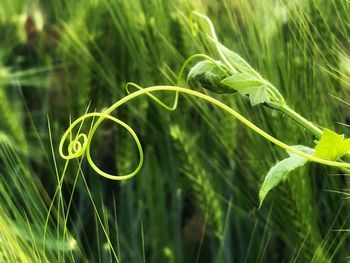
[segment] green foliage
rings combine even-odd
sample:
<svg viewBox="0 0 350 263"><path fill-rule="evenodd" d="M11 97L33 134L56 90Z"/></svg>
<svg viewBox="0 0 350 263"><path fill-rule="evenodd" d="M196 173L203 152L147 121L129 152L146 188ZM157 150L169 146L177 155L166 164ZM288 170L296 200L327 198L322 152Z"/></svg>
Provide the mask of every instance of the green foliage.
<svg viewBox="0 0 350 263"><path fill-rule="evenodd" d="M199 62L193 67L192 67L187 76L187 81L191 87L196 88L203 88L214 92L219 94L228 93L232 93L236 90L222 82L229 74L229 71L223 63L219 61L204 60Z"/></svg>
<svg viewBox="0 0 350 263"><path fill-rule="evenodd" d="M252 78L257 79L262 79L262 78L258 72L254 70L254 68L245 60L239 55L221 44L216 42L215 44L217 44L219 49L221 50L223 54L238 72L249 74Z"/></svg>
<svg viewBox="0 0 350 263"><path fill-rule="evenodd" d="M336 160L344 155L350 151L350 139L344 139L344 134L340 135L328 129L325 129L322 135L320 140L317 144L315 148L315 153L314 155L320 158L331 160Z"/></svg>
<svg viewBox="0 0 350 263"><path fill-rule="evenodd" d="M260 206L261 206L267 194L283 180L288 176L290 172L291 172L297 168L302 166L306 164L307 160L303 157L300 156L293 153L288 153L289 157L280 161L275 165L271 168L265 177L262 185L260 189L259 194ZM312 154L315 150L304 146L299 145L295 146L291 146L294 148L302 151L308 154Z"/></svg>
<svg viewBox="0 0 350 263"><path fill-rule="evenodd" d="M265 83L253 76L248 73L243 72L243 73L238 72L229 77L222 80L222 83L230 87L238 92L243 95L248 95L251 105L254 106L263 103L269 103L270 99L269 90Z"/></svg>

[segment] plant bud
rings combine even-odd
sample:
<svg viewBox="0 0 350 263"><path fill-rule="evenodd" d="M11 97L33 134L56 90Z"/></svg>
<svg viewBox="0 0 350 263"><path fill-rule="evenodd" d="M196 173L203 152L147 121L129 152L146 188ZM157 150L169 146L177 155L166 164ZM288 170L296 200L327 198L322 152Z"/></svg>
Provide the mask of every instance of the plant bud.
<svg viewBox="0 0 350 263"><path fill-rule="evenodd" d="M229 86L220 82L231 74L230 72L224 64L220 61L203 60L197 63L190 71L187 77L187 81L192 88L203 88L214 92L220 94L230 93L234 93L236 91Z"/></svg>

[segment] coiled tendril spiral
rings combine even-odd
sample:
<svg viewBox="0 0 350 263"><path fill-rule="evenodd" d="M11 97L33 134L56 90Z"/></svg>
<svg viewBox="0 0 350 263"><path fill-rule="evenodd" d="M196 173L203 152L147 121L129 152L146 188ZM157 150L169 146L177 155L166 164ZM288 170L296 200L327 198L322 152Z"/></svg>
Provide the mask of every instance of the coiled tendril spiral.
<svg viewBox="0 0 350 263"><path fill-rule="evenodd" d="M132 177L139 172L143 164L143 152L142 147L140 141L138 137L134 131L129 125L122 121L110 115L109 115L114 109L118 107L118 101L104 113L90 113L83 115L73 122L70 126L66 131L62 137L59 146L59 150L60 156L64 159L68 160L75 159L81 157L85 154L88 162L95 172L104 177L109 179L116 180L123 180L128 179ZM133 138L135 142L138 149L139 155L139 163L135 170L128 174L122 175L113 175L105 172L100 169L94 162L91 157L91 153L90 149L92 138L96 131L99 126L104 119L108 119L120 125L126 129L130 134ZM82 133L78 133L75 138L70 141L67 148L67 153L64 153L64 146L66 141L68 137L72 132L75 127L84 122L88 118L94 118L98 117L97 121L93 125L88 134ZM112 107L116 105L116 107Z"/></svg>

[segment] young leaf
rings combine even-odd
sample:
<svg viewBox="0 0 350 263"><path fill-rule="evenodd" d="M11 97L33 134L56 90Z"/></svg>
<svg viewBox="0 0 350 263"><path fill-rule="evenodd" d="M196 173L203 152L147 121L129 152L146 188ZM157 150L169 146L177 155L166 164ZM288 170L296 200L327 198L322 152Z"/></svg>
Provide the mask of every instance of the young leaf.
<svg viewBox="0 0 350 263"><path fill-rule="evenodd" d="M244 72L240 73L235 73L232 75L222 80L223 83L230 86L240 92L244 91L246 88L251 87L256 87L265 85L265 83L251 74Z"/></svg>
<svg viewBox="0 0 350 263"><path fill-rule="evenodd" d="M246 61L240 56L236 53L225 47L225 46L218 42L216 42L217 45L228 60L234 67L239 72L249 73L249 74L258 78L262 79L262 78L258 72L254 70L254 68Z"/></svg>
<svg viewBox="0 0 350 263"><path fill-rule="evenodd" d="M265 83L261 80L250 74L245 72L238 72L222 80L221 83L234 89L243 95L248 95L250 99L251 105L254 106L261 103L270 102L270 97L268 93L268 88Z"/></svg>
<svg viewBox="0 0 350 263"><path fill-rule="evenodd" d="M345 154L350 151L350 139L344 139L344 134L340 135L328 129L324 129L323 133L319 142L315 148L315 156L321 158L331 160L336 160Z"/></svg>
<svg viewBox="0 0 350 263"><path fill-rule="evenodd" d="M279 162L271 168L265 177L264 181L260 189L259 193L259 197L260 203L259 208L262 204L269 191L279 184L291 171L295 169L304 165L308 160L300 156L293 153L289 153L289 157ZM292 146L292 147L309 154L313 154L313 149L301 145Z"/></svg>
<svg viewBox="0 0 350 263"><path fill-rule="evenodd" d="M187 77L187 81L191 87L202 88L207 89L214 92L219 94L230 93L234 93L236 90L220 82L229 75L227 68L222 62L218 61L203 60L197 63L190 71Z"/></svg>

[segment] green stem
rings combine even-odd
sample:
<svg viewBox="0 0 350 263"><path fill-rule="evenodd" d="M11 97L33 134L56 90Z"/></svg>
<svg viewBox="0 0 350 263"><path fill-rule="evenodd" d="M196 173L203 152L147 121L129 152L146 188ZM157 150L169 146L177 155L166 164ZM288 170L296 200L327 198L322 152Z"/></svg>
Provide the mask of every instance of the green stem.
<svg viewBox="0 0 350 263"><path fill-rule="evenodd" d="M295 121L318 139L320 139L321 136L323 132L322 129L318 128L316 125L309 121L305 118L292 109L287 105L282 105L282 106L275 104L271 104L272 107L283 112L284 113L289 117Z"/></svg>

